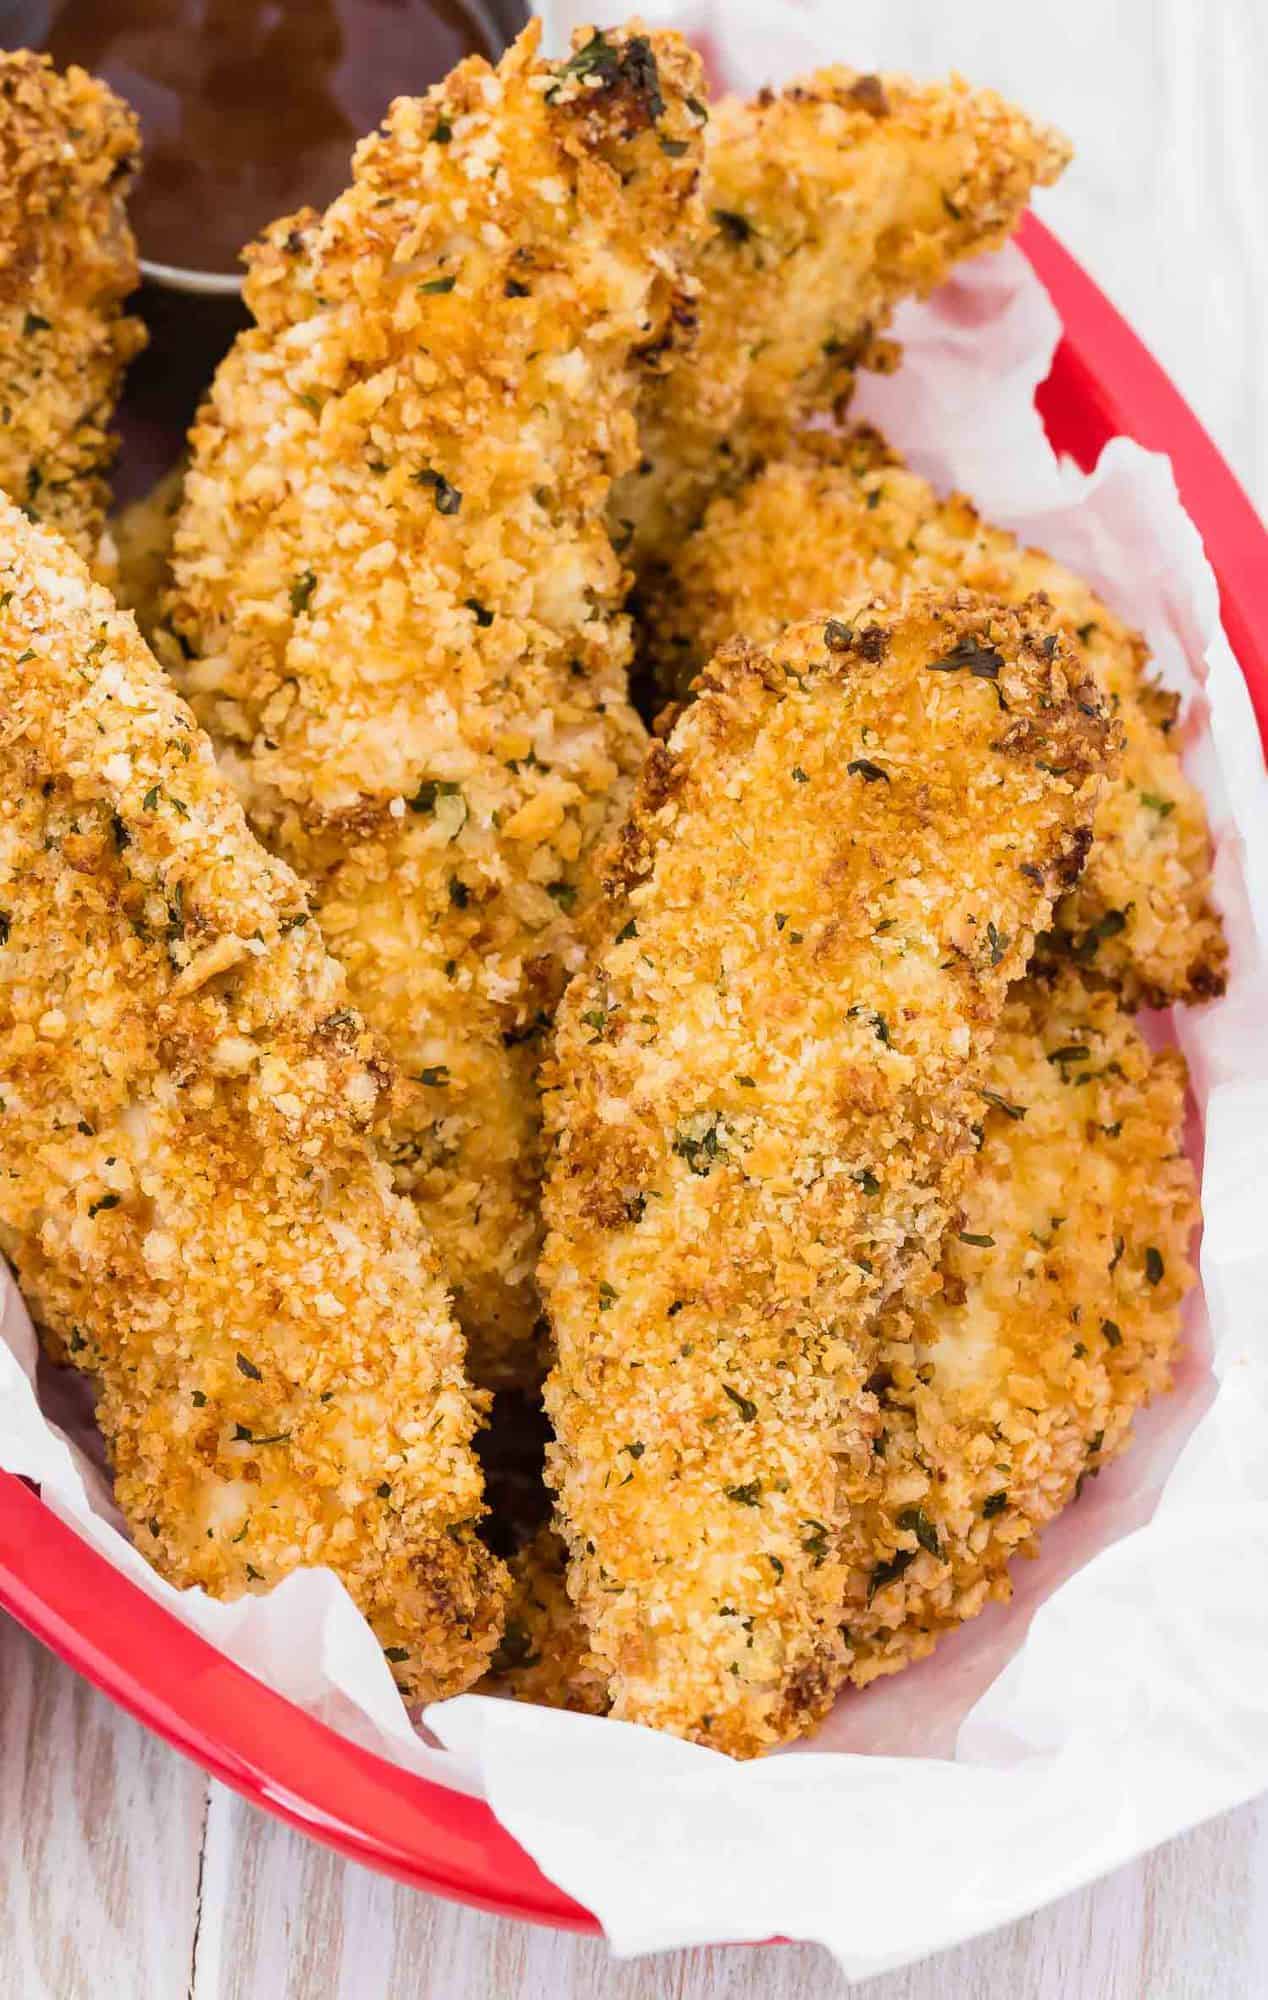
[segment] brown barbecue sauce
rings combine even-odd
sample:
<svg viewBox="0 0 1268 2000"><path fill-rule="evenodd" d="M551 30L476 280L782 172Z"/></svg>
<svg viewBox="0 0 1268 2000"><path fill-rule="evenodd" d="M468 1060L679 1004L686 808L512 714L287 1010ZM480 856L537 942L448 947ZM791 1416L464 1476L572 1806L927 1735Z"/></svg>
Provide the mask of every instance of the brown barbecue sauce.
<svg viewBox="0 0 1268 2000"><path fill-rule="evenodd" d="M238 270L238 251L269 222L307 204L323 208L349 181L349 157L358 139L377 124L394 96L420 93L469 52L495 58L527 17L518 0L60 0L44 43L60 67L73 60L106 81L138 112L143 134L143 164L129 207L141 254L152 262L226 274Z"/></svg>

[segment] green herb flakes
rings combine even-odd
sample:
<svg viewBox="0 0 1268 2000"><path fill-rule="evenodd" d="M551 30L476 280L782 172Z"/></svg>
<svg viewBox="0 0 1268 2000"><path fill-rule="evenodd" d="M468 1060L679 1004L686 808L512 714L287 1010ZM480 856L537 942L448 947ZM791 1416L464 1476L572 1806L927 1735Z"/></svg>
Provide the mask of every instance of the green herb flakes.
<svg viewBox="0 0 1268 2000"><path fill-rule="evenodd" d="M1027 1116L1026 1107L1010 1102L999 1093L987 1088L982 1088L978 1094L990 1105L1014 1121L1021 1121Z"/></svg>
<svg viewBox="0 0 1268 2000"><path fill-rule="evenodd" d="M1101 943L1122 934L1127 924L1126 911L1111 909L1106 912L1073 949L1072 956L1080 963L1086 962L1094 957Z"/></svg>
<svg viewBox="0 0 1268 2000"><path fill-rule="evenodd" d="M967 669L973 677L996 681L1004 664L1003 658L995 648L966 636L942 659L929 664L929 671L948 673Z"/></svg>
<svg viewBox="0 0 1268 2000"><path fill-rule="evenodd" d="M868 1596L869 1602L882 1590L892 1583L900 1579L915 1558L915 1551L898 1550L888 1559L874 1567L869 1582Z"/></svg>
<svg viewBox="0 0 1268 2000"><path fill-rule="evenodd" d="M1087 1060L1091 1052L1087 1044L1069 1044L1048 1053L1047 1062L1064 1068L1070 1064Z"/></svg>
<svg viewBox="0 0 1268 2000"><path fill-rule="evenodd" d="M752 1400L743 1395L729 1384L722 1383L723 1392L736 1408L742 1421L746 1423L754 1422L757 1415L757 1406Z"/></svg>
<svg viewBox="0 0 1268 2000"><path fill-rule="evenodd" d="M810 1529L811 1533L801 1541L802 1550L815 1558L815 1568L821 1566L829 1553L828 1530L824 1524L813 1519L806 1519L801 1522L801 1527Z"/></svg>
<svg viewBox="0 0 1268 2000"><path fill-rule="evenodd" d="M897 1525L905 1531L914 1533L919 1545L934 1557L941 1558L940 1542L935 1525L919 1506L904 1508L897 1516Z"/></svg>
<svg viewBox="0 0 1268 2000"><path fill-rule="evenodd" d="M721 232L734 243L739 244L747 242L754 233L753 225L741 214L735 211L715 207L711 213Z"/></svg>
<svg viewBox="0 0 1268 2000"><path fill-rule="evenodd" d="M420 782L416 795L407 801L410 810L418 814L434 813L438 799L448 797L461 796L461 785L452 781L425 779Z"/></svg>
<svg viewBox="0 0 1268 2000"><path fill-rule="evenodd" d="M412 484L432 488L437 512L446 516L454 516L460 511L463 494L435 468L424 467L412 475Z"/></svg>
<svg viewBox="0 0 1268 2000"><path fill-rule="evenodd" d="M718 1138L718 1121L716 1120L700 1135L694 1136L684 1132L677 1133L673 1142L673 1152L685 1159L691 1172L702 1177L709 1173L714 1162L724 1150Z"/></svg>

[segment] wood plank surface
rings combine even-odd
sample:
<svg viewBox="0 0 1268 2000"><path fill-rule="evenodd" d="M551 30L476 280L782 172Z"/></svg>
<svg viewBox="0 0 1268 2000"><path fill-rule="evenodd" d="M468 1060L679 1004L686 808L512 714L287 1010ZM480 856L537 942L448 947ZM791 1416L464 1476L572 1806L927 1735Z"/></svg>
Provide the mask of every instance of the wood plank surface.
<svg viewBox="0 0 1268 2000"><path fill-rule="evenodd" d="M831 2000L849 1990L824 1954L812 1948L684 1952L626 1965L612 1962L602 1946L489 1919L392 1886L253 1811L148 1735L0 1617L0 2000L487 2000ZM1012 9L990 0L820 0L840 22L842 59L932 73L950 66L1004 89L1071 132L1079 158L1064 184L1043 198L1041 211L1143 331L1262 506L1268 505L1268 143L1268 10L1261 0L1038 0ZM1221 1819L1043 1913L927 1964L868 1983L869 2000L1253 2000L1268 1994L1268 1808L1259 1804Z"/></svg>
<svg viewBox="0 0 1268 2000"><path fill-rule="evenodd" d="M50 1655L8 1619L0 1617L0 1994L6 2000L116 1993L125 2000L172 2000L189 1986L196 1916L207 1779ZM103 1972L118 1967L116 1987L103 1983Z"/></svg>

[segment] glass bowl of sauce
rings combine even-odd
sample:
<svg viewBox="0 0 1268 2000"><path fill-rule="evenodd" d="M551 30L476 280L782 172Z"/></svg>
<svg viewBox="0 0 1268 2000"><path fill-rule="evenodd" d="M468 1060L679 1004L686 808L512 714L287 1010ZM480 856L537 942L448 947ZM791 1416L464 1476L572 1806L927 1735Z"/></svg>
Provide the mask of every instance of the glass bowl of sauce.
<svg viewBox="0 0 1268 2000"><path fill-rule="evenodd" d="M184 292L233 295L240 286L239 251L268 223L307 204L322 209L349 182L349 159L356 142L379 122L394 96L420 94L470 52L495 59L527 20L528 8L517 0L0 0L0 44L46 49L60 68L73 61L104 80L137 112L142 130L142 165L128 205L147 279Z"/></svg>
<svg viewBox="0 0 1268 2000"><path fill-rule="evenodd" d="M529 18L525 0L0 0L0 47L44 49L60 68L73 61L106 81L139 114L143 160L127 206L141 256L142 284L130 305L148 327L148 346L131 366L117 420L124 447L114 480L119 505L143 494L181 454L186 433L222 355L250 319L241 297L240 251L269 223L306 205L322 208L350 182L350 156L358 140L377 125L393 98L422 92L470 52L496 59Z"/></svg>

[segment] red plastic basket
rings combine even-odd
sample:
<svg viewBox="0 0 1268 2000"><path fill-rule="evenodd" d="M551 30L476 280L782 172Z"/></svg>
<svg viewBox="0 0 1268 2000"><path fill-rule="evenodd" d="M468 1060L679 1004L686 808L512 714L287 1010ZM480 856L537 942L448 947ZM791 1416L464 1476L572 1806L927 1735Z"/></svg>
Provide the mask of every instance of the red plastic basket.
<svg viewBox="0 0 1268 2000"><path fill-rule="evenodd" d="M357 1860L424 1889L507 1916L578 1930L597 1930L594 1918L546 1879L485 1805L416 1777L347 1741L221 1655L133 1584L51 1513L24 1483L0 1473L0 1603L41 1640L152 1729L257 1804ZM1246 678L1263 737L1268 733L1268 535L1214 445L1156 362L1093 282L1034 218L1026 219L1020 242L1058 309L1065 330L1039 404L1052 442L1088 468L1111 437L1123 434L1170 456L1184 504L1200 531L1219 583L1224 626Z"/></svg>

